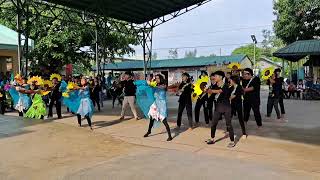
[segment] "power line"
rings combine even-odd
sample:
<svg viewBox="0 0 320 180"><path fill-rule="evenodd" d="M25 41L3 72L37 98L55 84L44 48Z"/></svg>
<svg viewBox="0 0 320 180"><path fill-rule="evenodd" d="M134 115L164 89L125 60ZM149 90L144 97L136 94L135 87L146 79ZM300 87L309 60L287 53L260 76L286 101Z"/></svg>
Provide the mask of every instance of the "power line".
<svg viewBox="0 0 320 180"><path fill-rule="evenodd" d="M178 49L187 49L198 48L196 49L201 48L216 47L228 46L232 46L247 45L252 44L252 42L248 43L238 43L230 44L210 45L197 46L193 46L177 47L167 47L159 48L151 49L154 51L159 50L163 50ZM259 45L262 42L258 42Z"/></svg>
<svg viewBox="0 0 320 180"><path fill-rule="evenodd" d="M233 31L237 31L249 29L265 27L269 27L273 25L271 24L267 24L269 25L261 25L257 26L245 27L236 28L220 30L209 32L196 33L192 33L187 35L186 34L182 35L177 35L179 34L167 36L161 36L157 38L162 39L178 38L182 37L197 36L207 34L213 34L227 32Z"/></svg>

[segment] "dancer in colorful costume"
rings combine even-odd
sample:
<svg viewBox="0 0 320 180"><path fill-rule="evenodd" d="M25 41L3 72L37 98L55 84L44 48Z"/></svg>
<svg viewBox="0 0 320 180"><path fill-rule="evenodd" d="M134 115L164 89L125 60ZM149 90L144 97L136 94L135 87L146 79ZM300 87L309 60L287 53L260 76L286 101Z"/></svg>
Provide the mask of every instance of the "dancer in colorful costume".
<svg viewBox="0 0 320 180"><path fill-rule="evenodd" d="M147 115L150 119L149 127L147 133L143 137L147 137L151 134L151 130L153 126L155 121L159 121L163 123L165 126L168 134L168 138L167 141L171 141L173 139L171 135L169 124L168 125L167 118L168 114L167 112L166 91L167 86L166 88L165 78L161 75L159 74L155 76L155 80L157 84L156 86L152 88L151 86L146 85L146 80L144 84L143 81L139 81L136 83L137 87L137 102L140 107L144 113L145 115L148 108L148 113ZM142 96L142 92L144 88L145 90L145 96ZM146 101L141 101L141 100L145 100Z"/></svg>
<svg viewBox="0 0 320 180"><path fill-rule="evenodd" d="M26 91L26 93L30 94L32 98L32 104L30 108L28 110L25 115L25 117L29 118L44 119L44 117L46 114L46 107L45 103L42 98L42 92L40 87L43 85L43 80L38 76L34 76L28 80L28 84L30 85L30 90Z"/></svg>
<svg viewBox="0 0 320 180"><path fill-rule="evenodd" d="M77 118L79 126L81 127L81 117L85 117L91 130L92 130L91 119L94 111L94 107L92 102L90 98L90 94L89 87L87 80L83 77L81 80L81 87L80 87L73 83L69 83L67 87L68 91L63 93L64 100L64 104L69 108L71 112L77 114Z"/></svg>
<svg viewBox="0 0 320 180"><path fill-rule="evenodd" d="M31 99L25 92L31 87L27 84L27 80L26 78L22 78L20 74L19 74L14 77L14 84L9 90L9 92L13 100L13 107L19 112L19 116L22 117L23 117L24 113L27 112L27 111L31 105Z"/></svg>

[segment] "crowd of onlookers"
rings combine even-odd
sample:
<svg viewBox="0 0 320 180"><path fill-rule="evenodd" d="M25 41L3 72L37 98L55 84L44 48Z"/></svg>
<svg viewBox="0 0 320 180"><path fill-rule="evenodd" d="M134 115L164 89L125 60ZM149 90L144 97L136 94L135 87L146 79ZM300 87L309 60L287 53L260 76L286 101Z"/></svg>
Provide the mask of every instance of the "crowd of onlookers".
<svg viewBox="0 0 320 180"><path fill-rule="evenodd" d="M311 77L307 77L303 80L304 79L299 79L297 83L294 82L287 79L284 83L284 94L285 98L289 99L293 98L298 99L314 99L312 98L307 98L312 94L318 94L320 90L317 86L316 88L315 85L320 84L320 81L315 84L313 82L313 78Z"/></svg>

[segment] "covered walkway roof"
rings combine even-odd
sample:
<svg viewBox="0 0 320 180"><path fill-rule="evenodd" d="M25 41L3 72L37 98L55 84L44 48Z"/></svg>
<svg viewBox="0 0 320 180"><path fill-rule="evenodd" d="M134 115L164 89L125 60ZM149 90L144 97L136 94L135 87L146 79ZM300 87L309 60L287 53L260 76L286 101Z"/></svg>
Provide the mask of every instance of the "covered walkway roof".
<svg viewBox="0 0 320 180"><path fill-rule="evenodd" d="M281 49L280 49L274 53L273 52L273 56L281 58L294 62L298 61L303 58L307 56L320 56L320 40L315 39L313 40L303 40L297 41Z"/></svg>
<svg viewBox="0 0 320 180"><path fill-rule="evenodd" d="M45 0L47 1L56 4L62 5L70 8L82 10L90 12L98 15L102 15L108 17L132 23L141 24L152 20L180 10L194 5L200 4L210 0Z"/></svg>
<svg viewBox="0 0 320 180"><path fill-rule="evenodd" d="M155 60L151 61L151 69L175 68L188 67L199 67L212 65L235 62L242 63L240 62L248 57L245 55L233 55L231 56L221 56L207 57L191 58L175 59ZM105 64L102 68L104 70L115 70L119 71L132 70L142 70L144 66L144 64L142 60L136 60L134 61L127 61L116 63Z"/></svg>

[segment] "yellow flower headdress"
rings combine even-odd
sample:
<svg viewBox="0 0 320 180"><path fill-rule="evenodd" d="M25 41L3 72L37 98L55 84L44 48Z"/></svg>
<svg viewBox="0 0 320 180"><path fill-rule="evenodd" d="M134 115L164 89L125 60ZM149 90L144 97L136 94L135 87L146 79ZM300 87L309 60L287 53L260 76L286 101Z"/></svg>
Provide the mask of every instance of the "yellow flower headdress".
<svg viewBox="0 0 320 180"><path fill-rule="evenodd" d="M267 80L272 76L274 72L274 68L272 67L267 68L263 69L263 70L261 74L263 80Z"/></svg>
<svg viewBox="0 0 320 180"><path fill-rule="evenodd" d="M44 80L43 83L44 85L48 85L49 87L53 87L53 85L52 81L48 80Z"/></svg>
<svg viewBox="0 0 320 180"><path fill-rule="evenodd" d="M14 79L17 83L21 85L23 81L22 76L19 74L17 74L14 78Z"/></svg>
<svg viewBox="0 0 320 180"><path fill-rule="evenodd" d="M28 80L27 83L29 84L33 84L31 83L36 82L36 85L41 86L43 85L43 81L41 77L37 76L34 76Z"/></svg>
<svg viewBox="0 0 320 180"><path fill-rule="evenodd" d="M238 63L233 63L235 62L231 63L226 67L233 70L239 70L240 68L240 64Z"/></svg>
<svg viewBox="0 0 320 180"><path fill-rule="evenodd" d="M51 82L55 77L56 79L57 77L58 81L61 81L62 78L61 75L54 73L55 74L51 74L50 78Z"/></svg>
<svg viewBox="0 0 320 180"><path fill-rule="evenodd" d="M21 75L19 74L18 74L13 78L16 79L22 79Z"/></svg>
<svg viewBox="0 0 320 180"><path fill-rule="evenodd" d="M192 101L195 102L202 93L202 91L200 87L201 84L204 83L208 83L209 81L209 77L207 76L200 76L202 77L198 79L193 85L194 86L193 89L194 91L191 96L192 96Z"/></svg>

